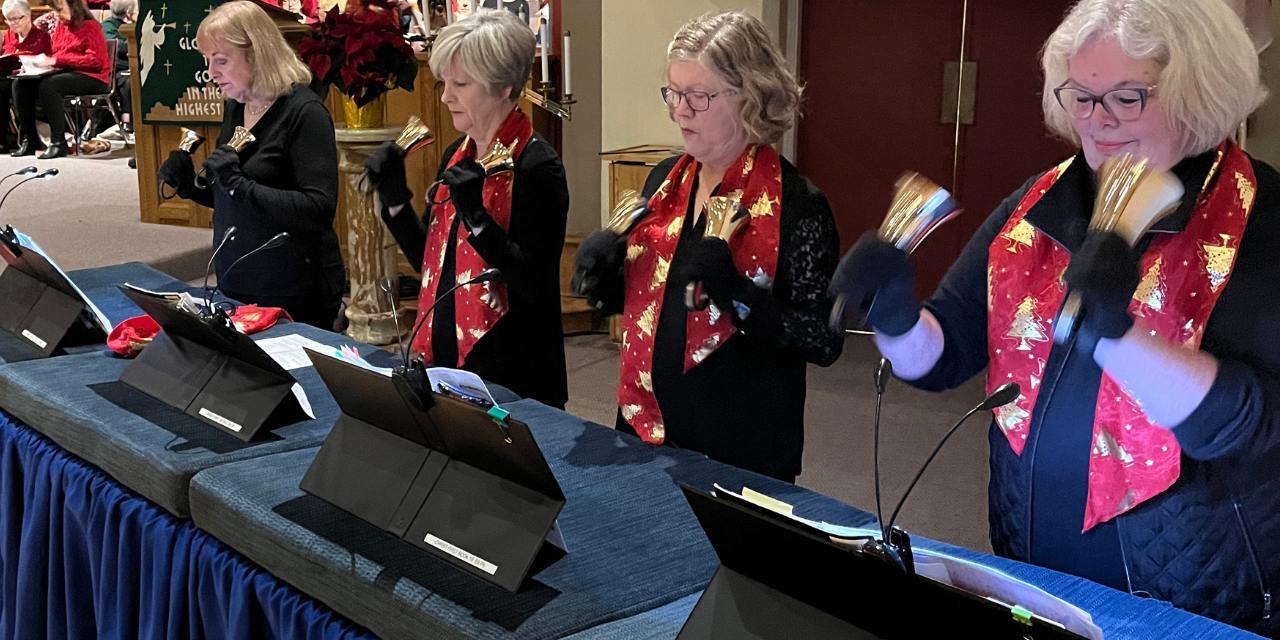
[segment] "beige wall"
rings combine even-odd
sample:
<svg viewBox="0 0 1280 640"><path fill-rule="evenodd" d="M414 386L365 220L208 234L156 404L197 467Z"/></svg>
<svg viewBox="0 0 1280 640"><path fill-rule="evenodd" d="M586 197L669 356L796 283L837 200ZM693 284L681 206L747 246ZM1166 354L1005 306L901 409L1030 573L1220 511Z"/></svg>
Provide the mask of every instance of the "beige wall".
<svg viewBox="0 0 1280 640"><path fill-rule="evenodd" d="M1269 98L1250 119L1246 146L1250 154L1276 167L1280 167L1280 42L1274 42L1271 46L1260 55L1263 83L1271 93ZM1280 33L1280 3L1271 6L1271 21L1273 32Z"/></svg>
<svg viewBox="0 0 1280 640"><path fill-rule="evenodd" d="M601 164L599 158L601 134L602 94L599 88L601 84L601 2L597 0L564 0L562 15L565 22L564 28L572 33L573 83L576 103L572 107L573 117L564 123L562 146L564 163L570 190L570 209L567 232L573 235L585 235L599 228L601 205Z"/></svg>
<svg viewBox="0 0 1280 640"><path fill-rule="evenodd" d="M678 129L671 123L658 96L658 88L665 82L665 49L671 37L683 23L708 11L743 9L758 17L764 17L764 5L778 0L601 0L601 27L603 47L601 52L603 111L601 143L603 151L642 144L681 144Z"/></svg>

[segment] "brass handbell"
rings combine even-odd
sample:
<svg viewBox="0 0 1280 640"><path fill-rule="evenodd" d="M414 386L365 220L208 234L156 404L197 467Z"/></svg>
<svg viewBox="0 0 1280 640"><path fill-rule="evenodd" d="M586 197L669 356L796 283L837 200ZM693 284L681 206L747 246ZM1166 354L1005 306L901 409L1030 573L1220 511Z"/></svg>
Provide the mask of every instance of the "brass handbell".
<svg viewBox="0 0 1280 640"><path fill-rule="evenodd" d="M1131 248L1159 221L1177 209L1184 194L1184 186L1171 172L1152 169L1148 160L1126 153L1106 159L1099 171L1099 187L1089 226L1089 231L1117 233ZM1063 345L1071 338L1082 317L1082 301L1078 293L1070 292L1059 311L1054 327L1054 343Z"/></svg>
<svg viewBox="0 0 1280 640"><path fill-rule="evenodd" d="M719 238L727 243L750 214L741 206L742 191L738 190L726 196L711 196L704 207L705 221L704 238ZM701 282L688 282L685 289L685 307L691 311L699 311L707 308L711 300L701 289Z"/></svg>
<svg viewBox="0 0 1280 640"><path fill-rule="evenodd" d="M242 126L237 126L234 131L232 136L227 144L232 147L235 152L240 153L251 144L256 141L256 137L246 128Z"/></svg>
<svg viewBox="0 0 1280 640"><path fill-rule="evenodd" d="M514 166L512 159L512 154L514 149L520 141L516 140L512 141L510 146L504 145L499 141L495 140L493 144L493 148L484 156L477 161L485 170L487 175L492 175L499 172L512 170Z"/></svg>
<svg viewBox="0 0 1280 640"><path fill-rule="evenodd" d="M181 128L182 137L178 145L178 150L192 155L202 144L205 140L205 136L194 130L187 128Z"/></svg>
<svg viewBox="0 0 1280 640"><path fill-rule="evenodd" d="M614 208L610 218L604 228L608 231L621 235L628 235L636 223L648 213L647 202L636 190L627 190L622 193L618 203Z"/></svg>
<svg viewBox="0 0 1280 640"><path fill-rule="evenodd" d="M912 254L933 231L959 214L960 210L948 191L915 171L906 171L895 181L894 192L888 212L877 232L878 239L892 244L907 254ZM843 331L846 308L849 302L844 294L838 294L833 302L829 323L833 331Z"/></svg>
<svg viewBox="0 0 1280 640"><path fill-rule="evenodd" d="M395 141L395 145L400 149L403 154L407 155L421 148L431 144L435 141L434 134L418 116L410 115L404 128Z"/></svg>

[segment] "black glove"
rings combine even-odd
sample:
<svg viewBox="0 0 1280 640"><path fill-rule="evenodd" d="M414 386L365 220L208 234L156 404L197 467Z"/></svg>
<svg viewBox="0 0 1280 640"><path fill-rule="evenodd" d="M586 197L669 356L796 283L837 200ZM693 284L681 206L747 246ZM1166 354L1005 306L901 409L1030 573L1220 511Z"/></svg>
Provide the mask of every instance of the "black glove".
<svg viewBox="0 0 1280 640"><path fill-rule="evenodd" d="M749 302L754 285L750 279L738 272L729 246L723 239L713 237L701 239L693 246L681 268L681 273L677 281L682 288L690 282L701 282L703 291L721 312L736 317L734 301Z"/></svg>
<svg viewBox="0 0 1280 640"><path fill-rule="evenodd" d="M157 176L160 181L180 191L185 191L194 185L195 172L191 155L185 152L176 149L171 151L167 159L160 167L157 172Z"/></svg>
<svg viewBox="0 0 1280 640"><path fill-rule="evenodd" d="M900 336L909 331L919 321L920 303L914 298L914 268L906 254L891 243L880 240L874 231L867 231L842 258L834 274L828 291L834 297L843 295L845 320L865 315L866 323L880 333L890 337Z"/></svg>
<svg viewBox="0 0 1280 640"><path fill-rule="evenodd" d="M1081 350L1091 354L1100 338L1121 338L1134 323L1128 312L1129 303L1140 281L1139 256L1118 234L1107 232L1090 232L1080 249L1074 254L1063 278L1070 293L1080 296L1083 316L1081 324L1077 329L1077 343Z"/></svg>
<svg viewBox="0 0 1280 640"><path fill-rule="evenodd" d="M602 283L620 281L625 259L626 236L606 230L602 230L593 233L581 243L575 256L575 273L572 280L571 287L576 294L587 298L588 304L597 309L601 308L605 302L600 298Z"/></svg>
<svg viewBox="0 0 1280 640"><path fill-rule="evenodd" d="M408 187L405 168L405 155L394 142L387 141L364 161L370 183L376 191L383 206L388 208L406 204L412 199L412 193Z"/></svg>
<svg viewBox="0 0 1280 640"><path fill-rule="evenodd" d="M442 180L449 188L450 198L456 211L473 230L483 227L490 219L483 205L483 188L486 175L484 168L471 158L466 158L449 168L443 173Z"/></svg>
<svg viewBox="0 0 1280 640"><path fill-rule="evenodd" d="M240 166L240 159L237 152L227 144L215 150L204 162L203 167L211 184L216 184L234 195L237 189L244 183L245 179Z"/></svg>

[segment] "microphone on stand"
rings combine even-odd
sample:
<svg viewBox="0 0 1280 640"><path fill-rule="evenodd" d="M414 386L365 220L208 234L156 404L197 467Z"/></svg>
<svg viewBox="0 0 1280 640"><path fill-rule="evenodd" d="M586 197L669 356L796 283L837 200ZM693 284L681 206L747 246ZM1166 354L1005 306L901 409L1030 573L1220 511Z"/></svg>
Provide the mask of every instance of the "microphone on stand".
<svg viewBox="0 0 1280 640"><path fill-rule="evenodd" d="M50 179L58 175L60 171L56 168L51 168L30 177L27 177L13 185L0 199L0 209L2 209L4 202L11 193L19 187L31 181L41 179ZM26 175L29 169L34 169L34 167L28 167L17 173L10 175Z"/></svg>
<svg viewBox="0 0 1280 640"><path fill-rule="evenodd" d="M206 310L211 314L212 312L212 299L216 286L211 288L208 284L209 280L216 257L226 244L234 239L236 227L233 225L226 229L219 243L213 252L208 262L202 287L205 291Z"/></svg>
<svg viewBox="0 0 1280 640"><path fill-rule="evenodd" d="M422 314L409 334L409 338L402 347L402 366L393 371L393 381L401 392L422 411L430 407L430 389L425 370L421 360L410 362L409 353L418 333L424 325L427 318L442 301L453 294L459 288L474 284L479 284L501 279L501 273L499 269L491 267L470 279L456 284L443 293L438 293L435 300Z"/></svg>
<svg viewBox="0 0 1280 640"><path fill-rule="evenodd" d="M880 426L882 400L889 380L892 376L892 365L887 359L882 357L879 362L875 372L876 399L873 422L873 473L874 479L877 523L881 526L882 539L887 538L887 531L883 526L884 521L881 503L881 488L879 464Z"/></svg>
<svg viewBox="0 0 1280 640"><path fill-rule="evenodd" d="M35 166L28 166L6 175L0 178L0 184L2 182L10 177L18 176L20 177L29 175L38 172L38 168Z"/></svg>
<svg viewBox="0 0 1280 640"><path fill-rule="evenodd" d="M910 574L914 574L914 565L909 536L904 530L895 527L896 518L904 504L918 482L945 444L971 416L981 411L991 410L1014 401L1020 394L1020 386L1016 383L1011 382L1000 386L956 421L935 447L906 489L896 505L887 524L881 523L884 538L879 541L873 541L864 545L863 551L878 557Z"/></svg>
<svg viewBox="0 0 1280 640"><path fill-rule="evenodd" d="M221 282L225 280L230 273L232 273L236 266L246 259L260 252L279 247L289 240L290 236L289 232L280 232L258 247L246 253L234 261L220 276L218 281L218 285L214 287L215 291L220 289ZM230 318L226 314L225 310L216 310L211 312L214 317L220 317L229 326L231 326ZM224 239L227 234L224 232Z"/></svg>

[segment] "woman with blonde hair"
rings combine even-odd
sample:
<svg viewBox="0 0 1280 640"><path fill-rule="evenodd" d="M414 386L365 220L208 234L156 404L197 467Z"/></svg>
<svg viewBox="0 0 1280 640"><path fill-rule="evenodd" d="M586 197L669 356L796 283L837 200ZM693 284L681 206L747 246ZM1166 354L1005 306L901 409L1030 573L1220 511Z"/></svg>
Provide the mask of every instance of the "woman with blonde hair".
<svg viewBox="0 0 1280 640"><path fill-rule="evenodd" d="M203 164L208 185L197 187L190 155L174 150L159 171L159 178L176 189L180 196L213 208L215 246L232 226L235 234L215 257L219 288L228 296L243 302L284 308L294 320L327 329L333 329L343 293L345 275L333 223L336 207L338 183L334 127L321 99L307 87L312 77L263 10L249 1L232 1L216 7L201 23L197 32L198 45L206 61L210 77L226 97L217 148ZM257 140L238 154L228 143L237 127L246 127ZM247 255L280 233L288 233L287 240L279 247Z"/></svg>
<svg viewBox="0 0 1280 640"><path fill-rule="evenodd" d="M1275 637L1280 631L1271 589L1280 579L1280 476L1273 458L1280 449L1280 294L1280 173L1241 150L1230 136L1265 96L1254 47L1240 20L1221 0L1083 0L1074 6L1043 47L1043 113L1049 129L1079 147L1078 155L1023 184L986 220L923 308L912 297L911 264L902 252L867 235L842 260L833 288L856 300L874 299L867 320L877 331L876 343L900 377L923 389L953 388L985 369L988 389L1013 381L1022 395L995 412L990 432L990 523L992 546L1002 555L1064 571ZM1146 159L1155 169L1170 170L1185 191L1176 209L1133 247L1114 233L1088 230L1102 163L1125 154ZM1077 331L1060 345L1052 340L1067 291L1078 295L1085 313Z"/></svg>
<svg viewBox="0 0 1280 640"><path fill-rule="evenodd" d="M761 22L743 11L706 14L682 26L668 47L666 80L659 92L685 143L685 154L662 162L650 174L643 192L650 212L625 236L605 229L590 236L578 251L576 281L578 290L605 314L622 313L622 349L616 427L648 442L698 450L718 460L792 482L801 470L807 364L830 365L839 356L843 340L824 329L830 303L825 291L837 260L839 241L827 198L772 147L794 123L802 91ZM740 227L726 240L704 236L709 211L717 203L728 203L731 213L746 216ZM686 284L700 282L711 303L703 310L686 309Z"/></svg>
<svg viewBox="0 0 1280 640"><path fill-rule="evenodd" d="M532 65L535 47L532 32L510 12L479 9L474 15L442 29L431 48L430 69L443 84L441 100L450 113L454 127L465 135L446 148L435 176L439 187L426 193L426 212L422 219L415 213L406 180L403 153L390 142L370 157L366 165L381 202L383 220L412 264L421 266L420 310L411 347L426 363L468 369L521 395L563 408L568 397L560 307L559 267L570 200L563 165L552 146L533 130L530 120L517 106ZM491 174L476 161L498 151L510 154L510 165ZM467 281L493 267L501 271L501 280L467 285Z"/></svg>

